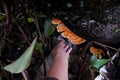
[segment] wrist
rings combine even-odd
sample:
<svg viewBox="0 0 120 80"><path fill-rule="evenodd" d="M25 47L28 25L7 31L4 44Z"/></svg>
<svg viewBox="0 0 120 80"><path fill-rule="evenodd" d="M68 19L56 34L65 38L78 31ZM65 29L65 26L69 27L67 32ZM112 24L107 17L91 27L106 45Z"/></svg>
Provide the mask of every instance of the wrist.
<svg viewBox="0 0 120 80"><path fill-rule="evenodd" d="M67 60L68 62L69 56L70 55L58 55L60 56L56 55L54 58L54 60L65 60L66 61Z"/></svg>

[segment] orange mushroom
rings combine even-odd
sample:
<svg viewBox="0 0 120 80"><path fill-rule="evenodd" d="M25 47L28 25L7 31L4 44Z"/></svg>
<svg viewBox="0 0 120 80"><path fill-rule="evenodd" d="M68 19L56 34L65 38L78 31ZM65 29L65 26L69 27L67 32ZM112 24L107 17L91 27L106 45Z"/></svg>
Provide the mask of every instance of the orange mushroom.
<svg viewBox="0 0 120 80"><path fill-rule="evenodd" d="M69 39L71 43L76 44L81 44L85 42L86 40L82 38L79 38L75 40L73 39L74 40L70 39Z"/></svg>
<svg viewBox="0 0 120 80"><path fill-rule="evenodd" d="M69 29L62 23L56 26L58 32L68 31Z"/></svg>
<svg viewBox="0 0 120 80"><path fill-rule="evenodd" d="M69 31L65 31L61 33L63 37L68 38L72 36L73 36L73 32Z"/></svg>
<svg viewBox="0 0 120 80"><path fill-rule="evenodd" d="M78 36L77 35L73 33L74 34L70 37L68 38L71 40L76 40L80 37Z"/></svg>
<svg viewBox="0 0 120 80"><path fill-rule="evenodd" d="M57 28L57 32L60 32L64 38L67 38L71 43L76 44L81 44L85 42L86 40L80 37L69 29L61 20L57 19L53 19L52 22L52 23L57 25L56 28Z"/></svg>
<svg viewBox="0 0 120 80"><path fill-rule="evenodd" d="M52 20L52 24L59 24L63 22L59 19L56 19L56 18Z"/></svg>
<svg viewBox="0 0 120 80"><path fill-rule="evenodd" d="M103 50L95 47L93 46L90 47L90 51L93 55L97 54L99 59L103 58L102 57L102 54L105 54Z"/></svg>

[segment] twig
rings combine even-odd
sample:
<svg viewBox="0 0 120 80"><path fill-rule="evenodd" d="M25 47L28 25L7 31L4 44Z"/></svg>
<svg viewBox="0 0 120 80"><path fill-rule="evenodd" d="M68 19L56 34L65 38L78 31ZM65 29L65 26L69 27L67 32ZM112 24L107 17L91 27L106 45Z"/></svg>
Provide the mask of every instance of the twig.
<svg viewBox="0 0 120 80"><path fill-rule="evenodd" d="M46 70L47 72L46 67L45 58L44 57L41 59L43 64L42 65L42 66L44 70L44 76L46 76Z"/></svg>
<svg viewBox="0 0 120 80"><path fill-rule="evenodd" d="M8 11L8 9L6 3L2 1L4 10L6 15L6 19L7 27L9 24L9 20L10 22L9 17L10 17Z"/></svg>
<svg viewBox="0 0 120 80"><path fill-rule="evenodd" d="M81 72L82 74L85 69L86 69L85 65L86 67L86 61L88 60L89 56L88 57L86 54L85 59L83 62L83 65L82 63L80 70L79 68L78 76L79 80L81 79Z"/></svg>
<svg viewBox="0 0 120 80"><path fill-rule="evenodd" d="M2 25L6 24L7 26L6 25L6 30L4 36L5 36L10 33L10 32L12 28L11 21L12 21L11 14L6 3L3 1L1 1L1 2L3 6L4 11L6 15L6 22Z"/></svg>
<svg viewBox="0 0 120 80"><path fill-rule="evenodd" d="M29 80L29 75L27 71L26 70L22 72L22 74L25 80Z"/></svg>
<svg viewBox="0 0 120 80"><path fill-rule="evenodd" d="M43 36L41 34L40 27L39 29L39 25L36 14L34 19L33 17L34 21L34 23L36 27L39 37L42 42L43 43L44 43Z"/></svg>
<svg viewBox="0 0 120 80"><path fill-rule="evenodd" d="M27 37L26 35L20 26L18 24L18 28L24 37L25 39L28 43L29 45L30 43L30 42Z"/></svg>
<svg viewBox="0 0 120 80"><path fill-rule="evenodd" d="M78 56L74 61L72 65L74 65L79 61L80 57L84 52L85 54L85 52L89 47L92 43L90 42L86 45L85 45L84 49L80 52Z"/></svg>
<svg viewBox="0 0 120 80"><path fill-rule="evenodd" d="M34 22L36 26L38 33L38 34L40 37L41 39L42 37L39 26L38 22L35 18L34 21Z"/></svg>
<svg viewBox="0 0 120 80"><path fill-rule="evenodd" d="M97 44L103 47L106 47L112 49L116 51L117 51L119 50L115 48L107 45L102 44L98 42L94 42L94 41L91 43Z"/></svg>

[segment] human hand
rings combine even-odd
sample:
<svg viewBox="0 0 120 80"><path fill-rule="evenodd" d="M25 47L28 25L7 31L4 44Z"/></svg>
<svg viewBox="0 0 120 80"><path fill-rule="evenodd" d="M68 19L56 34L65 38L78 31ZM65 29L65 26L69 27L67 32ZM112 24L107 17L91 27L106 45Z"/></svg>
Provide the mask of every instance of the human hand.
<svg viewBox="0 0 120 80"><path fill-rule="evenodd" d="M72 48L67 45L64 40L62 40L53 48L52 53L52 54L54 58L58 57L67 58L65 57L69 58L69 55L72 50Z"/></svg>

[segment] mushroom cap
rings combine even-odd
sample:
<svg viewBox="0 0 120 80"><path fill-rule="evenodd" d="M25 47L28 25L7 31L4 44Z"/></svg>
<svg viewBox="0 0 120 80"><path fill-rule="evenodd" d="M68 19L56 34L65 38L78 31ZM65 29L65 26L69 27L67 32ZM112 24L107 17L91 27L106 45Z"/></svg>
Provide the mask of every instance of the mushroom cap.
<svg viewBox="0 0 120 80"><path fill-rule="evenodd" d="M84 43L86 40L82 38L79 38L75 40L73 39L74 40L70 39L69 39L71 43L76 44L76 45Z"/></svg>
<svg viewBox="0 0 120 80"><path fill-rule="evenodd" d="M102 54L105 52L101 49L97 48L93 46L90 47L90 51L93 55L97 54L98 56L98 58L102 58Z"/></svg>
<svg viewBox="0 0 120 80"><path fill-rule="evenodd" d="M61 33L63 37L68 38L72 37L74 33L70 31L66 31Z"/></svg>
<svg viewBox="0 0 120 80"><path fill-rule="evenodd" d="M52 22L52 23L57 25L56 28L57 28L57 32L60 32L63 37L68 39L71 43L76 44L81 44L85 42L86 40L82 38L73 32L71 32L73 31L69 29L61 20L57 19L53 19Z"/></svg>
<svg viewBox="0 0 120 80"><path fill-rule="evenodd" d="M56 26L57 30L57 32L62 32L70 30L62 23Z"/></svg>
<svg viewBox="0 0 120 80"><path fill-rule="evenodd" d="M63 22L59 19L56 18L52 20L52 24L56 24L57 25Z"/></svg>

